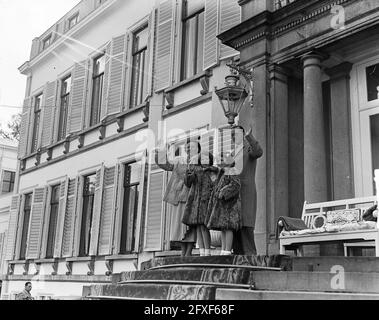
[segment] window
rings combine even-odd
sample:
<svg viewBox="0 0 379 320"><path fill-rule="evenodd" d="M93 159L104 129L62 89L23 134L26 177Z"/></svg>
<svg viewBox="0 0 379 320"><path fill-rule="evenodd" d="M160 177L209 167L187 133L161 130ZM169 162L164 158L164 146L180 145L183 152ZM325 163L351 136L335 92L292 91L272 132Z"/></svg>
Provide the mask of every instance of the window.
<svg viewBox="0 0 379 320"><path fill-rule="evenodd" d="M22 230L21 237L20 259L21 260L25 260L26 256L27 243L27 239L29 230L29 225L30 217L32 202L32 193L25 195L24 206L24 214Z"/></svg>
<svg viewBox="0 0 379 320"><path fill-rule="evenodd" d="M374 170L379 169L379 114L375 114L375 115L370 116L370 124L371 142L372 158L373 174L373 178L374 176ZM376 187L374 182L374 191Z"/></svg>
<svg viewBox="0 0 379 320"><path fill-rule="evenodd" d="M59 203L60 185L59 185L52 187L50 205L50 217L49 221L48 238L47 245L46 258L53 258L54 254L55 242L57 223L58 217Z"/></svg>
<svg viewBox="0 0 379 320"><path fill-rule="evenodd" d="M14 188L15 178L16 173L11 171L3 171L2 189L1 192L2 194L9 193L13 192Z"/></svg>
<svg viewBox="0 0 379 320"><path fill-rule="evenodd" d="M50 35L43 40L43 50L44 50L48 47L50 46L52 38L52 35Z"/></svg>
<svg viewBox="0 0 379 320"><path fill-rule="evenodd" d="M70 76L62 80L60 102L61 100L60 106L60 110L58 132L58 141L65 139L66 135L67 123L68 110L70 98L71 86L71 76Z"/></svg>
<svg viewBox="0 0 379 320"><path fill-rule="evenodd" d="M90 126L94 126L100 122L100 117L101 107L103 92L104 79L105 63L105 55L102 55L94 60L93 80L92 103L91 113Z"/></svg>
<svg viewBox="0 0 379 320"><path fill-rule="evenodd" d="M183 17L182 21L183 33L182 40L183 38L182 53L181 76L181 81L189 78L201 72L203 68L204 24L204 0L186 0L184 3Z"/></svg>
<svg viewBox="0 0 379 320"><path fill-rule="evenodd" d="M70 29L74 27L79 21L79 13L76 14L68 20L68 29Z"/></svg>
<svg viewBox="0 0 379 320"><path fill-rule="evenodd" d="M368 97L368 102L379 99L379 64L377 64L366 68L367 85Z"/></svg>
<svg viewBox="0 0 379 320"><path fill-rule="evenodd" d="M41 111L41 107L43 96L43 94L39 94L41 95L36 96L34 102L34 119L33 128L32 143L32 147L31 151L32 153L37 151L38 146L38 142L40 123Z"/></svg>
<svg viewBox="0 0 379 320"><path fill-rule="evenodd" d="M139 105L143 103L144 97L144 92L147 86L146 82L147 78L147 64L148 66L147 57L148 35L148 30L147 26L141 30L135 33L133 37L133 53L132 76L132 82L130 107L132 108Z"/></svg>
<svg viewBox="0 0 379 320"><path fill-rule="evenodd" d="M94 201L96 181L96 174L85 176L84 180L83 201L83 205L81 227L80 245L79 254L81 257L85 257L89 255L90 244L91 238L91 229L93 213L94 205Z"/></svg>
<svg viewBox="0 0 379 320"><path fill-rule="evenodd" d="M125 254L134 252L136 238L137 218L139 210L139 197L141 190L140 182L142 177L141 176L142 167L140 162L136 162L125 165L125 171L123 188L123 209L122 218L121 237L121 241L120 254Z"/></svg>

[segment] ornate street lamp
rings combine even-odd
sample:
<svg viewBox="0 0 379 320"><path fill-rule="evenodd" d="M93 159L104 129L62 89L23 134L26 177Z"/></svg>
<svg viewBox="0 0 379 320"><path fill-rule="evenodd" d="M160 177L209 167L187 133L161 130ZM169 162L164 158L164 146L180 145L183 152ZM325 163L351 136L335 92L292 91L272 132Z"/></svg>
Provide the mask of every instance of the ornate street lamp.
<svg viewBox="0 0 379 320"><path fill-rule="evenodd" d="M233 126L235 123L235 119L240 113L249 95L245 88L242 87L240 81L240 73L246 78L245 74L242 74L239 67L237 67L233 64L228 65L231 69L231 74L225 77L225 83L226 86L216 91L216 92L225 115L228 119L229 125ZM252 77L248 79L252 82L252 78Z"/></svg>

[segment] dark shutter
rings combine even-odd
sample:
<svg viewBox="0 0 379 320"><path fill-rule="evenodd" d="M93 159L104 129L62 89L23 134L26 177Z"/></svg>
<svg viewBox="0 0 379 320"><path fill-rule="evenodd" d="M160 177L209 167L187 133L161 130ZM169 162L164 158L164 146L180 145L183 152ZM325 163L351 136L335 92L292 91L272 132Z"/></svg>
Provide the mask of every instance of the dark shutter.
<svg viewBox="0 0 379 320"><path fill-rule="evenodd" d="M205 0L205 24L204 47L204 71L218 64L219 50L219 41L217 37L219 30L218 26L219 22L219 0Z"/></svg>
<svg viewBox="0 0 379 320"><path fill-rule="evenodd" d="M34 193L33 202L31 212L30 225L28 234L28 238L26 258L29 260L36 259L40 258L41 246L41 241L43 224L45 203L46 199L46 188L35 188Z"/></svg>
<svg viewBox="0 0 379 320"><path fill-rule="evenodd" d="M176 1L172 0L162 0L159 5L158 12L157 39L156 67L155 78L155 89L160 90L164 89L170 86L172 79L173 38L174 36L174 16L175 16L174 12L176 8Z"/></svg>
<svg viewBox="0 0 379 320"><path fill-rule="evenodd" d="M148 195L148 201L146 217L145 244L144 251L158 251L162 250L162 233L163 205L164 178L165 174L163 171L151 173L150 180Z"/></svg>
<svg viewBox="0 0 379 320"><path fill-rule="evenodd" d="M21 200L20 194L16 196L12 197L10 213L7 235L6 245L5 258L5 259L9 261L14 259L17 236L17 232L19 220L20 204L20 198Z"/></svg>
<svg viewBox="0 0 379 320"><path fill-rule="evenodd" d="M220 29L219 33L222 33L232 28L237 25L241 22L241 8L238 3L238 0L220 0ZM220 50L220 59L225 59L239 54L239 52L232 48L221 43Z"/></svg>
<svg viewBox="0 0 379 320"><path fill-rule="evenodd" d="M41 146L46 147L52 143L54 123L54 118L56 106L56 96L57 82L49 82L46 86L45 96L46 94L45 104L42 110L43 115L42 124L42 141Z"/></svg>
<svg viewBox="0 0 379 320"><path fill-rule="evenodd" d="M29 134L30 118L33 98L29 97L24 100L20 129L20 140L18 152L19 158L24 158L27 154L28 140Z"/></svg>

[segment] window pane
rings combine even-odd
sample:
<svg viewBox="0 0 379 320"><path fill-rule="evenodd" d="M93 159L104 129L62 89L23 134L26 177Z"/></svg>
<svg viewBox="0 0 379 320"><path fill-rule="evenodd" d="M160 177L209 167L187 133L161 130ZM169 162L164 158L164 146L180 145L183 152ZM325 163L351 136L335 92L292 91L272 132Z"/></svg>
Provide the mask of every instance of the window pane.
<svg viewBox="0 0 379 320"><path fill-rule="evenodd" d="M141 164L138 162L129 165L131 169L130 184L139 183L140 183L141 179Z"/></svg>
<svg viewBox="0 0 379 320"><path fill-rule="evenodd" d="M194 14L203 9L204 9L205 5L205 0L187 0L185 4L186 5L185 14L184 12L185 17L188 17Z"/></svg>
<svg viewBox="0 0 379 320"><path fill-rule="evenodd" d="M63 96L69 93L70 93L71 89L71 76L67 78L62 81L62 89L61 96Z"/></svg>
<svg viewBox="0 0 379 320"><path fill-rule="evenodd" d="M91 120L90 125L92 126L97 124L100 120L100 113L102 100L103 90L103 74L101 74L101 75L93 79L93 94L91 112Z"/></svg>
<svg viewBox="0 0 379 320"><path fill-rule="evenodd" d="M140 31L135 34L134 45L134 52L140 51L142 49L148 46L148 28L144 28L144 29Z"/></svg>
<svg viewBox="0 0 379 320"><path fill-rule="evenodd" d="M30 214L31 208L32 194L29 194L25 196L24 207L24 217L22 231L21 243L20 254L20 259L24 261L26 256L27 240L29 226Z"/></svg>
<svg viewBox="0 0 379 320"><path fill-rule="evenodd" d="M368 101L378 100L379 90L379 64L377 64L366 68L367 83Z"/></svg>
<svg viewBox="0 0 379 320"><path fill-rule="evenodd" d="M371 148L372 158L373 170L379 169L379 114L377 114L370 117L371 138ZM374 185L374 191L375 189L375 183ZM374 171L373 173L373 178L374 176Z"/></svg>
<svg viewBox="0 0 379 320"><path fill-rule="evenodd" d="M105 69L105 55L104 55L100 57L96 59L95 58L94 65L94 76L101 75L99 74L104 73Z"/></svg>

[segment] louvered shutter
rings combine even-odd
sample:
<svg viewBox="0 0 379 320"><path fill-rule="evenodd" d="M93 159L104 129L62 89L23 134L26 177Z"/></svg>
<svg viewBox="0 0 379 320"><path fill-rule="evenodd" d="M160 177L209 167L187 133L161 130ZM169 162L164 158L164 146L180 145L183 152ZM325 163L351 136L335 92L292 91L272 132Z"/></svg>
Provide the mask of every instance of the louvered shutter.
<svg viewBox="0 0 379 320"><path fill-rule="evenodd" d="M101 170L97 170L96 175L96 180L94 200L93 213L91 227L90 251L90 256L96 256L98 252L99 235L100 223L102 207L103 192L104 180L104 174L105 170L104 165Z"/></svg>
<svg viewBox="0 0 379 320"><path fill-rule="evenodd" d="M128 35L124 34L124 35L114 38L111 45L112 49L110 64L109 85L108 93L107 110L107 115L116 114L122 111L124 88L125 78L125 74L127 67L126 57L128 50Z"/></svg>
<svg viewBox="0 0 379 320"><path fill-rule="evenodd" d="M40 257L41 241L44 214L44 210L46 198L46 188L36 188L34 191L34 198L31 212L30 225L28 235L27 250L26 257L28 260L37 259Z"/></svg>
<svg viewBox="0 0 379 320"><path fill-rule="evenodd" d="M147 80L147 97L152 96L153 92L154 83L154 79L153 75L155 74L154 65L154 59L156 51L156 15L157 13L155 9L154 9L152 13L150 14L148 24L149 32L149 36L147 52L148 61L149 61Z"/></svg>
<svg viewBox="0 0 379 320"><path fill-rule="evenodd" d="M115 167L107 168L105 170L104 182L103 203L101 213L100 227L99 236L99 248L98 252L100 256L105 255L110 255L112 252L112 245L113 243L112 239L113 229L112 222L114 221L115 211L115 204L116 182L116 174L118 169L114 166Z"/></svg>
<svg viewBox="0 0 379 320"><path fill-rule="evenodd" d="M122 219L122 199L123 193L124 187L123 189L122 168L123 164L119 164L116 166L116 170L115 185L116 185L115 192L115 198L114 202L115 204L115 214L112 221L113 234L113 238L112 253L115 255L119 254L120 250L121 243L121 239L120 235L121 233Z"/></svg>
<svg viewBox="0 0 379 320"><path fill-rule="evenodd" d="M149 190L148 195L148 201L146 218L145 241L145 246L144 251L158 251L162 250L162 232L163 204L164 178L165 173L162 171L151 173L150 180Z"/></svg>
<svg viewBox="0 0 379 320"><path fill-rule="evenodd" d="M18 195L13 197L12 197L10 213L7 235L6 245L5 258L5 259L9 261L9 260L13 260L15 255L15 249L17 237L17 233L19 220L20 205L20 201L21 197Z"/></svg>
<svg viewBox="0 0 379 320"><path fill-rule="evenodd" d="M103 83L103 93L101 105L100 116L102 120L105 116L106 117L109 92L110 68L111 56L112 42L109 42L106 47L105 54L105 65Z"/></svg>
<svg viewBox="0 0 379 320"><path fill-rule="evenodd" d="M69 111L69 118L67 124L68 125L67 132L71 134L81 131L83 126L83 113L85 108L86 102L87 85L88 77L88 70L89 68L87 60L77 63L76 63L74 67L72 79L71 100Z"/></svg>
<svg viewBox="0 0 379 320"><path fill-rule="evenodd" d="M5 243L5 233L1 233L0 236L0 274L4 274L3 270L2 269L4 262Z"/></svg>
<svg viewBox="0 0 379 320"><path fill-rule="evenodd" d="M67 199L66 212L64 222L63 236L62 243L62 257L67 258L72 257L73 251L74 226L74 224L76 209L77 182L77 179L70 179L69 182L68 192Z"/></svg>
<svg viewBox="0 0 379 320"><path fill-rule="evenodd" d="M56 96L57 82L50 82L46 84L46 89L45 93L46 97L42 112L43 112L42 134L42 138L41 147L45 147L51 144L52 142L54 122L54 117L56 106Z"/></svg>
<svg viewBox="0 0 379 320"><path fill-rule="evenodd" d="M157 40L156 66L155 79L155 90L162 90L170 86L172 79L172 62L173 52L174 22L174 11L176 8L176 2L173 0L165 0L160 3L158 10Z"/></svg>
<svg viewBox="0 0 379 320"><path fill-rule="evenodd" d="M69 180L68 178L60 183L60 193L59 204L58 215L57 230L55 240L54 256L55 258L59 258L61 257L62 249L63 235L65 219L66 206L68 193Z"/></svg>
<svg viewBox="0 0 379 320"><path fill-rule="evenodd" d="M18 152L19 158L21 158L25 157L27 153L28 139L29 135L30 117L32 105L32 99L33 98L29 97L24 100L20 130L20 140Z"/></svg>
<svg viewBox="0 0 379 320"><path fill-rule="evenodd" d="M237 0L220 0L220 34L232 28L237 25L241 22L241 8L239 5ZM238 51L226 45L221 44L220 49L220 59L225 59L239 54Z"/></svg>
<svg viewBox="0 0 379 320"><path fill-rule="evenodd" d="M205 0L205 18L204 51L204 71L218 64L219 48L219 41L217 37L219 29L218 27L219 21L219 0Z"/></svg>

